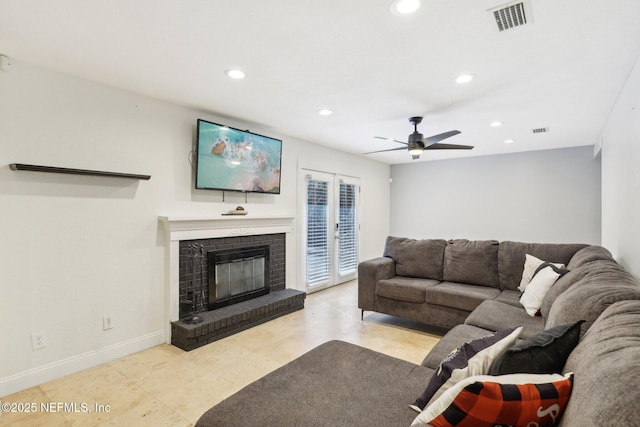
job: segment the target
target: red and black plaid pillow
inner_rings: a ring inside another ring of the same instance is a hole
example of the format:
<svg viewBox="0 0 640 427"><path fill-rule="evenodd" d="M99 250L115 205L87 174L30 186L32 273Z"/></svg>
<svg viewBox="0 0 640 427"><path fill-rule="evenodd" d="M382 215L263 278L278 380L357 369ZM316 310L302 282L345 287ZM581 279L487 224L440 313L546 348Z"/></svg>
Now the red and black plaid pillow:
<svg viewBox="0 0 640 427"><path fill-rule="evenodd" d="M488 376L471 377L459 383L443 395L418 416L412 425L428 424L434 427L476 427L502 425L519 426L535 425L540 426L551 426L557 423L569 400L573 381L573 374L562 375L541 375L516 374L492 377Z"/></svg>

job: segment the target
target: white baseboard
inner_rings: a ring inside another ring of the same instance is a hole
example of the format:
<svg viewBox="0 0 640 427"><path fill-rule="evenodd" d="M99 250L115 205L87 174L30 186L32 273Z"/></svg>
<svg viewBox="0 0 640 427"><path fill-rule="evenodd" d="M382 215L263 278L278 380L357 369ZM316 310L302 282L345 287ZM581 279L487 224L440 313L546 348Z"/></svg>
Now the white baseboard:
<svg viewBox="0 0 640 427"><path fill-rule="evenodd" d="M160 330L103 348L74 356L25 371L0 379L0 397L6 396L37 385L92 367L165 343L165 330Z"/></svg>

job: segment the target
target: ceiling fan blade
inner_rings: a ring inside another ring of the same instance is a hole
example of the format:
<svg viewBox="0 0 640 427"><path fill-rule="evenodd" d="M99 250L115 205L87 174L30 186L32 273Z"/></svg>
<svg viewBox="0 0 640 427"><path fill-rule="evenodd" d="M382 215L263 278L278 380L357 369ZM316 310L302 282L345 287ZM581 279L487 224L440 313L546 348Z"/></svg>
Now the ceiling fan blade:
<svg viewBox="0 0 640 427"><path fill-rule="evenodd" d="M407 142L400 141L393 139L384 137L376 136L374 138L386 140L387 141L400 143L405 145L409 145L408 144Z"/></svg>
<svg viewBox="0 0 640 427"><path fill-rule="evenodd" d="M428 137L424 139L425 147L427 147L432 144L443 140L461 133L461 132L457 130L454 130L446 132L440 134Z"/></svg>
<svg viewBox="0 0 640 427"><path fill-rule="evenodd" d="M474 148L474 146L465 145L453 144L443 144L435 143L425 147L425 150L429 150L448 149L462 149L469 150Z"/></svg>
<svg viewBox="0 0 640 427"><path fill-rule="evenodd" d="M383 150L376 151L364 153L362 154L371 154L376 153L393 151L404 150L406 151L408 149L405 147L398 147L400 148L396 148Z"/></svg>

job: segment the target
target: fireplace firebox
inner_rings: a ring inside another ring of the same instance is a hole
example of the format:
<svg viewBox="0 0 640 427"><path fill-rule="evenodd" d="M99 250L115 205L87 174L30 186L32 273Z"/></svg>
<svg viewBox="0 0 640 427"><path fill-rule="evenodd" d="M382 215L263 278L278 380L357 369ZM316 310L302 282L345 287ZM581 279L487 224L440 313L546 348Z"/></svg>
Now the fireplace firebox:
<svg viewBox="0 0 640 427"><path fill-rule="evenodd" d="M268 294L270 290L269 245L220 251L212 251L208 253L209 288L208 293L209 297L208 304L209 310L212 310Z"/></svg>

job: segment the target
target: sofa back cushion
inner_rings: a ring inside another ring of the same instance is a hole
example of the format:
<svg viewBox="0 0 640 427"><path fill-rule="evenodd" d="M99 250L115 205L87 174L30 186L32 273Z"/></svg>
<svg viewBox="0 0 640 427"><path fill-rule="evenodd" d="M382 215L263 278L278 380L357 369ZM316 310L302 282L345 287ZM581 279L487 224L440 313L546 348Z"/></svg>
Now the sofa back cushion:
<svg viewBox="0 0 640 427"><path fill-rule="evenodd" d="M560 427L585 426L632 426L640 420L640 389L637 385L640 378L640 364L637 359L640 352L640 301L622 301L612 305L601 314L570 355L564 367L564 372L575 372L575 381L570 400L560 423Z"/></svg>
<svg viewBox="0 0 640 427"><path fill-rule="evenodd" d="M584 244L561 244L539 243L528 243L508 241L504 241L499 243L498 260L498 268L500 288L502 289L517 290L522 278L526 254L532 255L542 260L554 263L568 264L576 252L587 246Z"/></svg>
<svg viewBox="0 0 640 427"><path fill-rule="evenodd" d="M551 307L545 326L548 328L585 319L581 332L581 337L586 332L606 308L619 301L630 300L640 300L640 282L632 275L616 264L610 264L609 268L601 268L591 271L556 298Z"/></svg>
<svg viewBox="0 0 640 427"><path fill-rule="evenodd" d="M444 255L444 263L443 278L445 281L493 287L499 289L498 268L498 241L494 240L476 241L472 241L464 239L450 240L446 247Z"/></svg>
<svg viewBox="0 0 640 427"><path fill-rule="evenodd" d="M437 239L418 240L406 238L389 236L386 241L384 256L392 258L396 263L396 275L408 277L423 278L443 281L443 261L445 249L447 243L445 240Z"/></svg>
<svg viewBox="0 0 640 427"><path fill-rule="evenodd" d="M571 260L567 265L568 270L574 269L586 264L594 261L601 260L615 261L613 257L609 251L603 247L593 245L595 246L588 246L582 249L575 253Z"/></svg>
<svg viewBox="0 0 640 427"><path fill-rule="evenodd" d="M613 269L620 269L621 267L614 261L598 260L572 269L566 274L559 278L548 291L544 298L540 308L540 312L545 322L548 319L551 308L557 297L567 290L575 284L580 282L584 277L590 274L592 275L599 271L603 271Z"/></svg>

